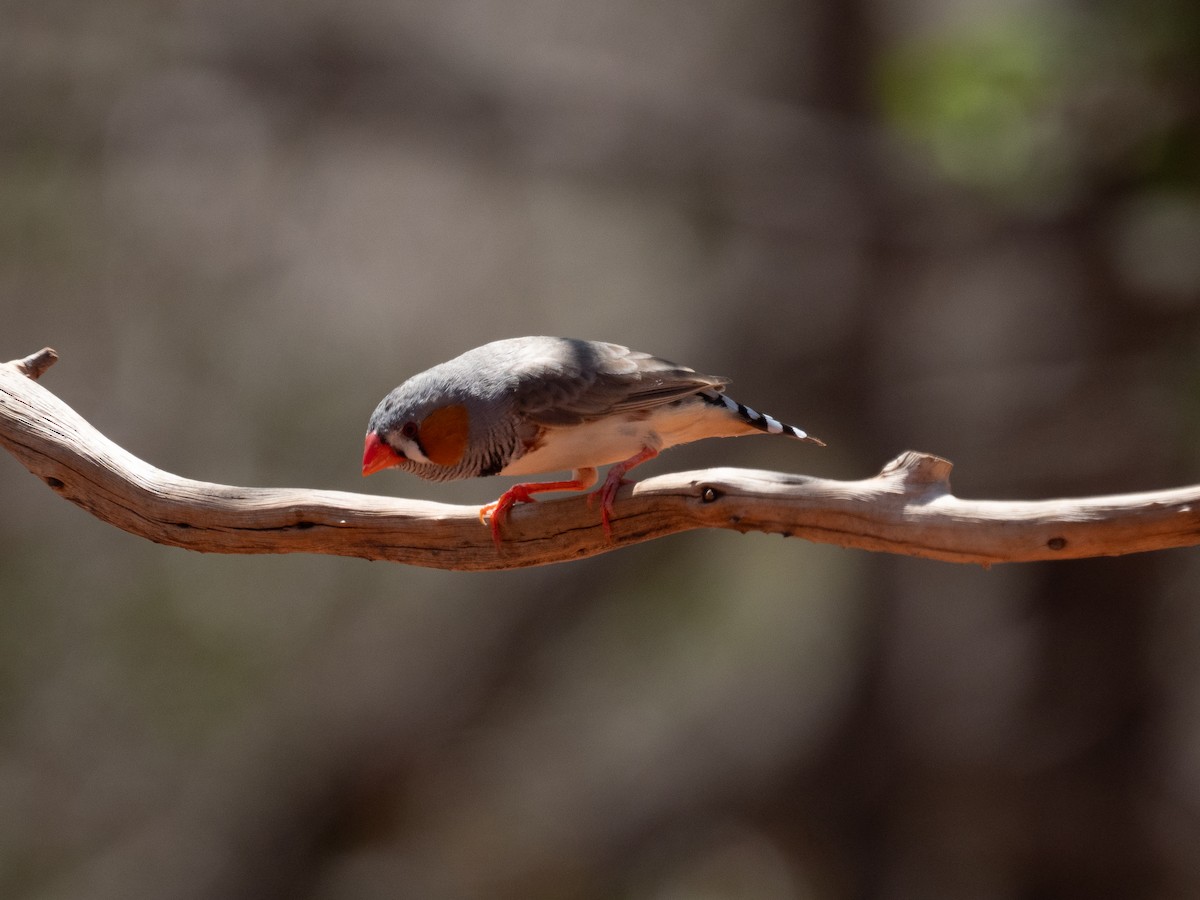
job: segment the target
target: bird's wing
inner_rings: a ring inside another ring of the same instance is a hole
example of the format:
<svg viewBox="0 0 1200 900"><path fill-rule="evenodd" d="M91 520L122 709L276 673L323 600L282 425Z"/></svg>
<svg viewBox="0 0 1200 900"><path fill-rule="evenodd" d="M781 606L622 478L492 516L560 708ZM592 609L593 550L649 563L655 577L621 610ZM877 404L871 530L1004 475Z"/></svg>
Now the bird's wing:
<svg viewBox="0 0 1200 900"><path fill-rule="evenodd" d="M516 371L517 383L514 399L517 413L537 425L560 426L579 424L612 415L659 406L706 389L722 390L728 379L700 374L689 368L615 344L556 338L554 343L540 344L522 360Z"/></svg>

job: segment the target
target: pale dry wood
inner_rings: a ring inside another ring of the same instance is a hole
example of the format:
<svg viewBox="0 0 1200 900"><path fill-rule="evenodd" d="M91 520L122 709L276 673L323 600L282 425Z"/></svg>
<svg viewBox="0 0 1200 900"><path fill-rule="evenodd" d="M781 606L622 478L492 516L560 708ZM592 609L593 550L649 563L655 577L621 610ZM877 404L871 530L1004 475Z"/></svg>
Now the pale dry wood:
<svg viewBox="0 0 1200 900"><path fill-rule="evenodd" d="M114 444L35 380L57 357L48 348L23 360L0 364L0 443L56 492L105 521L152 541L198 551L232 553L324 553L459 570L510 569L581 558L676 532L709 527L780 534L843 546L956 562L984 564L1125 554L1200 544L1200 487L1103 497L1022 502L962 500L950 494L949 461L913 451L900 455L873 478L850 482L729 468L679 473L649 478L621 492L613 512L613 541L605 539L597 513L583 496L517 507L510 517L504 545L497 550L473 507L319 490L234 487L191 480L157 469Z"/></svg>

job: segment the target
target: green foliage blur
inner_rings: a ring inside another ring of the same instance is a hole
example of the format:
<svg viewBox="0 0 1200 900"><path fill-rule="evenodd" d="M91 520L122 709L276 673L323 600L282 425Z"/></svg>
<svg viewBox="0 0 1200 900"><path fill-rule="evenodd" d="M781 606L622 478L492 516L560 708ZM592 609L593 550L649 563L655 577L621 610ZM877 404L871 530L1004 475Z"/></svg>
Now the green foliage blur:
<svg viewBox="0 0 1200 900"><path fill-rule="evenodd" d="M1194 3L1167 0L1143 5L1109 4L1099 13L1073 7L1000 13L991 21L975 21L903 42L882 57L878 81L887 120L903 133L924 146L940 172L947 178L998 200L1054 214L1088 201L1096 191L1110 185L1164 186L1193 192L1200 177L1200 145L1194 117L1200 43L1200 18Z"/></svg>

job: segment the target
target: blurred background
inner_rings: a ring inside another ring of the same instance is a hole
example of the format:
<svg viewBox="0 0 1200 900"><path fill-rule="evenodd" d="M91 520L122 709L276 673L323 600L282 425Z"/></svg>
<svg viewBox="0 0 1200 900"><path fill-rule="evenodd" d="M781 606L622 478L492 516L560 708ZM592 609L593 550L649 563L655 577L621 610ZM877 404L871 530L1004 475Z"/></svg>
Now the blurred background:
<svg viewBox="0 0 1200 900"><path fill-rule="evenodd" d="M289 3L7 0L0 7L0 304L5 360L51 345L63 356L42 382L118 443L167 471L222 483L364 490L468 504L495 498L503 479L433 486L394 472L360 481L361 436L376 401L407 376L492 338L541 333L613 340L734 379L733 396L825 438L828 450L762 438L672 450L644 472L727 464L859 479L907 448L949 457L960 497L1034 498L1154 489L1200 482L1200 9L1193 0L741 0L510 0L295 0ZM61 501L5 454L0 460L0 896L15 898L534 898L909 898L1198 897L1200 892L1200 560L1195 551L983 570L750 535L694 532L562 567L472 576L327 557L208 557L135 540Z"/></svg>

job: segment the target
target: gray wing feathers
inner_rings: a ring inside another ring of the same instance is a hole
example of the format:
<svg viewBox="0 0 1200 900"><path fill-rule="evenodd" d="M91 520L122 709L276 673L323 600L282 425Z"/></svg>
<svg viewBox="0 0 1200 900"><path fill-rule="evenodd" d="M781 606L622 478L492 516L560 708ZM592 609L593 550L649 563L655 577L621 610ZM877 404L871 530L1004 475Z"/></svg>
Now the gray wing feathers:
<svg viewBox="0 0 1200 900"><path fill-rule="evenodd" d="M577 424L609 415L654 407L708 389L722 390L727 379L700 374L689 368L614 344L557 338L540 340L531 346L514 373L518 380L514 399L517 412L533 422L547 426Z"/></svg>

